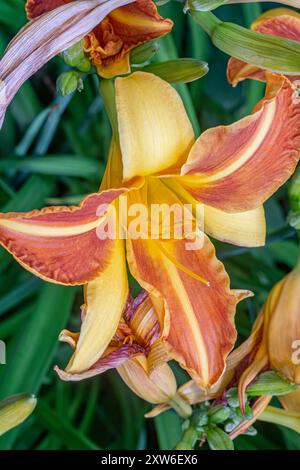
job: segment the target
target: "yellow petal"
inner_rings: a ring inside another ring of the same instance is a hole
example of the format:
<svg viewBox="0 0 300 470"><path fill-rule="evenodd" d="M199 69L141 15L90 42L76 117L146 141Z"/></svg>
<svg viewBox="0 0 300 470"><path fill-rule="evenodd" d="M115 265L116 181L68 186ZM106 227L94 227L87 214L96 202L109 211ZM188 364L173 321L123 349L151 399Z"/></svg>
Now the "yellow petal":
<svg viewBox="0 0 300 470"><path fill-rule="evenodd" d="M75 351L66 369L67 373L79 373L88 369L99 359L111 340L118 326L128 293L128 285L123 240L116 240L114 244L113 251L110 261L106 268L99 277L87 284L85 291L86 314L83 320L79 339L77 343Z"/></svg>
<svg viewBox="0 0 300 470"><path fill-rule="evenodd" d="M228 213L211 206L205 205L204 220L206 233L219 240L236 245L247 247L254 247L265 245L266 225L263 205L257 208L249 211L233 213Z"/></svg>
<svg viewBox="0 0 300 470"><path fill-rule="evenodd" d="M137 72L125 78L116 78L116 101L120 141L123 163L123 175L125 180L133 177L160 173L166 170L177 169L183 164L194 141L194 134L182 102L178 94L169 84L152 74L141 72Z"/></svg>

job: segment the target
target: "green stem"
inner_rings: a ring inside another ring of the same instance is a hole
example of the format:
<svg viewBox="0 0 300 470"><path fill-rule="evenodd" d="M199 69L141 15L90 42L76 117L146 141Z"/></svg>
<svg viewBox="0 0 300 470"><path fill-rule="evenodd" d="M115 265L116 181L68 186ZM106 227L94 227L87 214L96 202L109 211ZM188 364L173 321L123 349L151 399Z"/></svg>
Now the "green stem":
<svg viewBox="0 0 300 470"><path fill-rule="evenodd" d="M115 96L114 81L107 79L101 79L99 88L100 94L103 100L104 106L108 116L115 138L117 138L118 134L118 125L116 107Z"/></svg>
<svg viewBox="0 0 300 470"><path fill-rule="evenodd" d="M187 11L191 16L195 22L196 22L203 28L205 32L209 34L209 36L212 36L215 28L223 22L217 18L214 14L208 11L206 12L191 10Z"/></svg>
<svg viewBox="0 0 300 470"><path fill-rule="evenodd" d="M191 416L192 412L192 409L190 405L182 398L177 394L169 401L169 405L176 411L179 416L185 419Z"/></svg>

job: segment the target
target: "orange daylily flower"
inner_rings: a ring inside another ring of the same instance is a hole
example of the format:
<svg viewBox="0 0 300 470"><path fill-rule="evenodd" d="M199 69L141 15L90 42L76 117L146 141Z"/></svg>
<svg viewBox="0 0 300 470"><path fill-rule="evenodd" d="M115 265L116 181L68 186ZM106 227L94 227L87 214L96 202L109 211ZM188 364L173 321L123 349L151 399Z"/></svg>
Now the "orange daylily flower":
<svg viewBox="0 0 300 470"><path fill-rule="evenodd" d="M73 374L62 370L56 366L55 369L62 380L77 381L100 374L111 368L115 368L129 388L138 396L148 402L162 406L179 406L181 413L186 415L191 414L191 409L186 401L177 396L177 385L175 377L171 369L166 363L167 357L159 342L161 331L157 315L150 298L146 292L142 291L135 299L129 297L117 330L102 357L87 370ZM60 340L69 343L75 349L80 333L72 333L67 330L63 330L60 335ZM86 306L82 306L82 313L83 319L86 313Z"/></svg>
<svg viewBox="0 0 300 470"><path fill-rule="evenodd" d="M250 293L230 290L229 279L222 263L217 260L213 245L204 233L202 247L190 251L186 249L186 238L164 240L160 233L158 239L128 237L126 243L121 239L99 240L96 235L97 227L107 220L113 207L118 207L121 212L120 195L126 199L129 210L136 202L148 207L154 204L203 204L205 215L204 229L216 238L241 245L257 246L265 243L265 222L262 204L293 173L299 157L300 138L299 99L292 84L285 77L269 74L266 96L256 107L253 114L229 126L222 126L206 131L196 140L181 99L171 86L153 74L137 72L125 78L117 78L115 84L118 134L113 141L106 173L99 193L87 196L78 207L54 207L28 213L0 214L0 242L23 266L46 280L66 284L85 284L86 313L73 357L67 369L73 375L90 369L104 353L117 329L128 293L125 256L132 274L152 298L161 326L161 343L170 357L176 360L185 368L201 388L210 388L218 381L224 370L226 358L233 347L236 337L234 318L237 302ZM96 213L96 205L110 203L107 210Z"/></svg>
<svg viewBox="0 0 300 470"><path fill-rule="evenodd" d="M252 23L251 28L254 31L264 34L287 38L296 41L300 41L300 14L294 10L287 8L276 8L266 12L261 15ZM231 58L228 63L227 72L228 81L234 86L239 82L247 78L255 79L261 81L266 81L265 72L264 70L235 58ZM287 77L297 86L300 86L300 76L295 75Z"/></svg>
<svg viewBox="0 0 300 470"><path fill-rule="evenodd" d="M102 77L107 78L117 75L126 74L130 72L130 51L135 47L141 44L164 35L171 31L173 24L172 20L162 18L158 13L155 5L152 0L136 0L135 2L116 9L112 11L88 34L84 37L84 48L98 72ZM27 0L26 9L27 15L30 20L40 16L40 15L66 3L69 3L75 0Z"/></svg>

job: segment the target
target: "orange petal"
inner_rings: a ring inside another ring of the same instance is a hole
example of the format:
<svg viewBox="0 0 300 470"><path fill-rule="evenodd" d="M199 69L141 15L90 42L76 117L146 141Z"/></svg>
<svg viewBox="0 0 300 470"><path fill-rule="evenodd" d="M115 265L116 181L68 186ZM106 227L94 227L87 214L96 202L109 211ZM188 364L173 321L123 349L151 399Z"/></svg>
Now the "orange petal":
<svg viewBox="0 0 300 470"><path fill-rule="evenodd" d="M208 130L201 135L193 147L186 163L182 169L180 182L195 198L204 203L228 212L241 212L255 209L273 194L289 177L293 172L299 159L300 137L300 101L295 89L286 78L271 73L267 73L268 80L265 98L259 103L252 114L229 126L222 126Z"/></svg>
<svg viewBox="0 0 300 470"><path fill-rule="evenodd" d="M109 239L101 240L97 237L96 229L105 217L105 206L109 204L123 192L122 190L111 190L89 196L83 200L79 206L63 207L50 207L25 213L0 213L0 242L14 257L22 266L43 279L57 283L70 285L83 284L97 277L107 263L111 256L110 250L114 241Z"/></svg>
<svg viewBox="0 0 300 470"><path fill-rule="evenodd" d="M252 30L260 33L265 34L288 38L293 40L300 41L300 14L296 11L285 8L278 8L267 11L256 19L251 26ZM235 58L231 58L228 63L227 72L228 81L233 85L247 78L265 81L265 74L263 70L252 65ZM300 80L300 76L289 76L291 81L295 81Z"/></svg>
<svg viewBox="0 0 300 470"><path fill-rule="evenodd" d="M173 24L171 20L162 18L158 13L155 4L150 0L136 0L134 3L118 8L111 12L107 18L103 21L86 37L84 47L100 75L106 78L130 72L129 51L138 45L159 37L166 34L171 31Z"/></svg>
<svg viewBox="0 0 300 470"><path fill-rule="evenodd" d="M186 251L186 240L181 240L174 242L162 242L151 240L128 240L127 257L132 274L153 298L163 298L165 302L165 312L163 320L162 337L170 354L174 358L187 370L198 385L204 388L209 387L216 383L224 370L226 357L232 348L236 338L236 333L233 322L237 300L229 285L229 279L221 262L216 259L214 247L208 238L204 235L204 243L201 249ZM210 282L210 286L203 283L202 278L206 279Z"/></svg>
<svg viewBox="0 0 300 470"><path fill-rule="evenodd" d="M74 0L27 0L27 2L25 8L28 19L31 20L41 15L46 12L50 11L66 3L73 1Z"/></svg>

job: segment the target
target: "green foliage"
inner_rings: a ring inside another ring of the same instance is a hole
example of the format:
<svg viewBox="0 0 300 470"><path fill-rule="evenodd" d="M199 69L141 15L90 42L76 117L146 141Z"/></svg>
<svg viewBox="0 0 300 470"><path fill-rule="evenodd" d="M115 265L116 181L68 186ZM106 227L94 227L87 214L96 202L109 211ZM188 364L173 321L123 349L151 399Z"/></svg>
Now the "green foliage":
<svg viewBox="0 0 300 470"><path fill-rule="evenodd" d="M178 417L170 411L152 420L145 420L144 415L148 406L129 391L114 371L81 383L60 382L53 371L54 364L64 367L70 356L70 348L59 344L57 338L61 329L67 327L75 331L80 327L79 308L83 301L81 289L51 285L37 279L20 268L9 254L0 249L0 338L7 342L7 365L0 365L0 399L19 393L35 393L38 399L38 406L29 419L0 438L0 449L172 449L180 438L181 424ZM67 70L61 58L56 58L24 85L9 108L0 137L0 199L1 211L23 211L41 207L48 204L73 204L86 194L97 190L104 171L111 135L110 127L99 93L99 80L92 74L84 78L84 91L63 97L56 95L56 78ZM173 33L159 40L159 48L150 60L154 63L186 57L208 62L210 70L206 76L192 83L175 85L182 97L196 134L214 125L230 123L246 114L261 97L262 84L246 82L233 89L228 85L225 74L227 57L211 45L207 36L188 16L182 14L182 3L170 2L160 8L162 15L171 17L176 22ZM296 232L285 223L288 211L286 186L267 203L268 243L264 248L253 249L234 247L216 241L218 256L223 260L231 277L233 288L252 289L256 296L241 303L236 316L240 342L248 335L254 320L271 287L291 268L297 248ZM260 423L258 437L242 436L236 440L235 448L252 449L300 449L300 437L294 431L278 429L270 434L270 425ZM0 51L25 22L24 0L0 0ZM231 444L218 425L221 419L223 425L233 417L223 407L211 412L208 441L211 448L229 448ZM247 26L257 11L257 4L239 5L223 6L217 10L219 19ZM230 405L234 405L236 398L232 394Z"/></svg>

